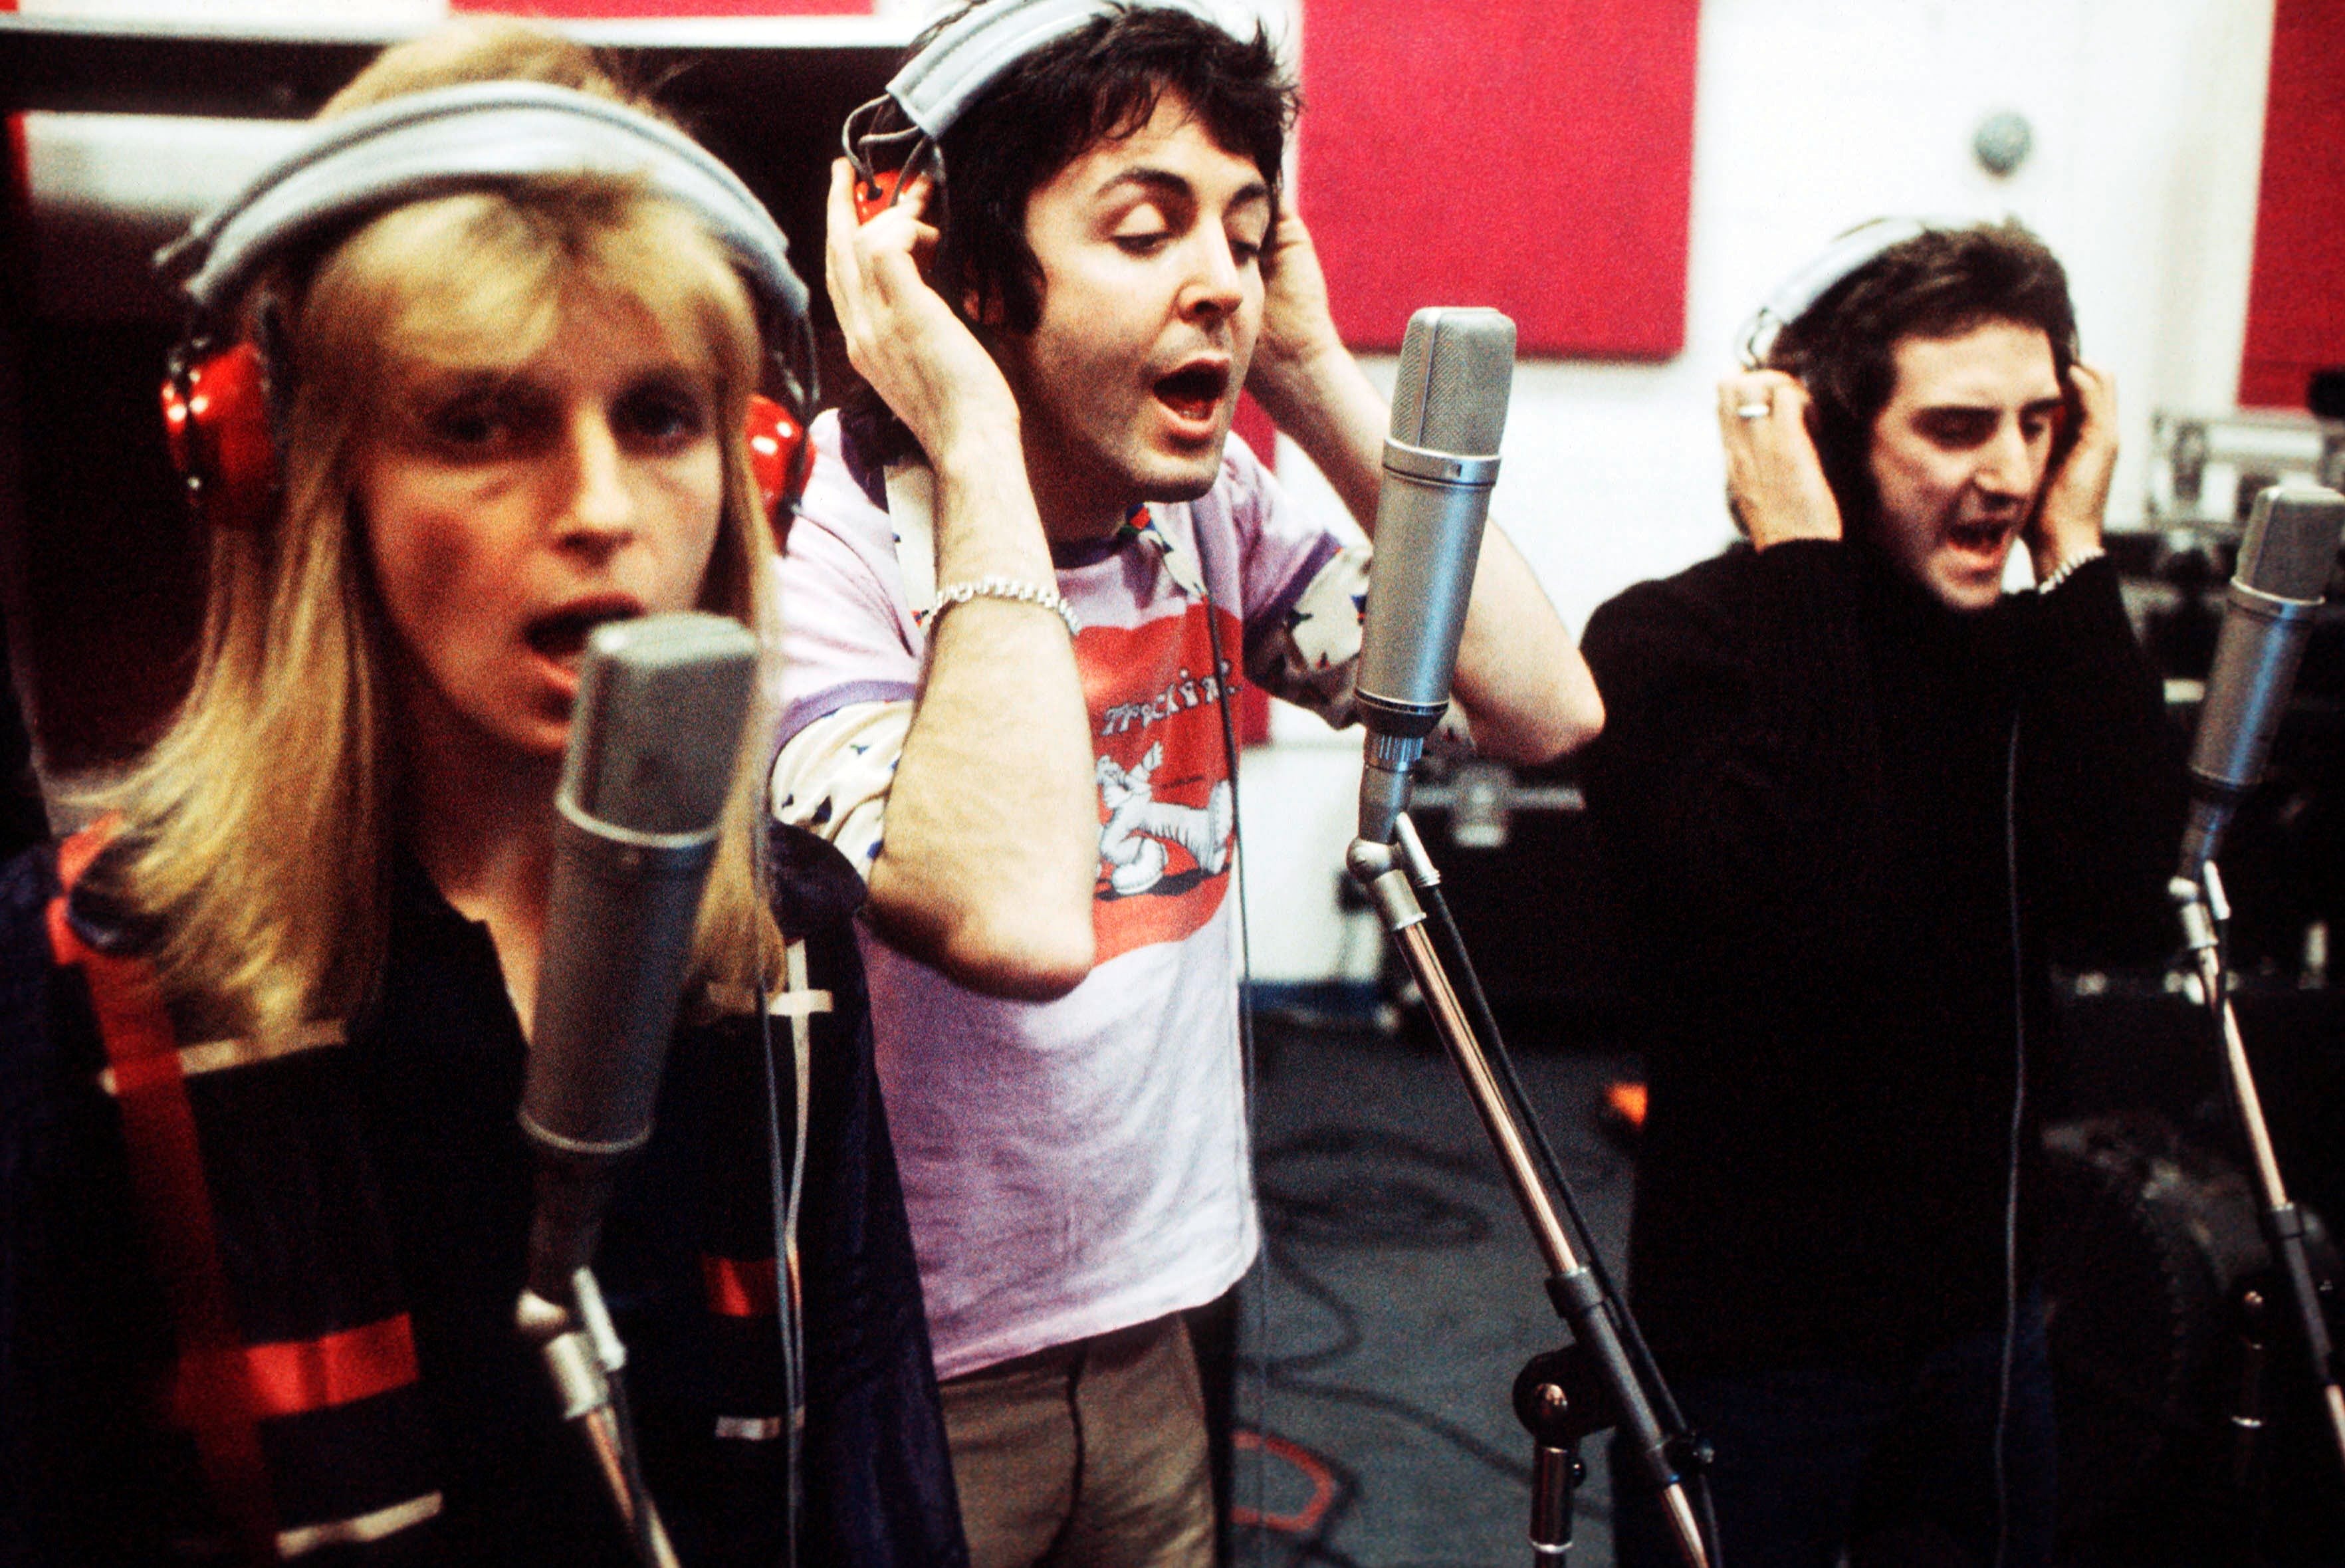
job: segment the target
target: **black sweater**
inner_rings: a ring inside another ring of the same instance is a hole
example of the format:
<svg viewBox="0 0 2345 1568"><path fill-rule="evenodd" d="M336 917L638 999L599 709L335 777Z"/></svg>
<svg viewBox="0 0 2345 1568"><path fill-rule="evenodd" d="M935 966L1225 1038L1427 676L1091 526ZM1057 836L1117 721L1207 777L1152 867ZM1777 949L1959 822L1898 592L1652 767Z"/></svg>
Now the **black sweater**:
<svg viewBox="0 0 2345 1568"><path fill-rule="evenodd" d="M2015 1076L2024 1052L2031 1092L2020 1145L2020 1271L2027 1278L2036 1099L2051 1032L2048 966L2157 957L2171 943L2163 886L2180 829L2180 771L2152 675L2133 639L2108 562L2087 564L2050 595L2012 596L1985 614L1959 615L1859 547L1802 541L1759 552L1743 547L1618 596L1591 618L1584 646L1608 708L1607 729L1588 758L1588 793L1629 939L1628 964L1650 1088L1631 1242L1632 1296L1666 1370L1696 1374L1771 1364L1899 1365L1954 1335L2000 1324Z"/></svg>
<svg viewBox="0 0 2345 1568"><path fill-rule="evenodd" d="M486 930L453 911L412 860L401 860L381 1003L351 1024L350 1044L190 1079L207 1189L250 1343L297 1341L402 1310L412 1326L415 1383L262 1421L280 1527L310 1522L284 1510L388 1486L392 1498L441 1491L440 1515L360 1548L336 1545L313 1560L519 1565L635 1561L581 1438L564 1425L543 1367L513 1326L532 1206L532 1156L515 1118L527 1051ZM147 1415L175 1362L174 1329L137 1214L119 1103L98 1085L105 1053L82 973L54 962L46 922L57 889L54 852L43 847L0 869L0 1563L27 1565L215 1561L195 1546L218 1530L186 1436ZM862 883L827 845L785 830L772 845L776 903L831 1005L812 1014L806 1172L798 1228L807 1362L802 1562L873 1568L966 1568L914 1259L871 1058L868 1011L849 917ZM797 1087L786 1070L769 1085L755 1026L726 1020L678 1029L648 1147L623 1169L596 1268L625 1340L646 1476L685 1563L778 1563L788 1478L779 1443L732 1440L714 1421L781 1408L779 1336L771 1307L708 1304L708 1259L774 1256L767 1104L792 1127Z"/></svg>

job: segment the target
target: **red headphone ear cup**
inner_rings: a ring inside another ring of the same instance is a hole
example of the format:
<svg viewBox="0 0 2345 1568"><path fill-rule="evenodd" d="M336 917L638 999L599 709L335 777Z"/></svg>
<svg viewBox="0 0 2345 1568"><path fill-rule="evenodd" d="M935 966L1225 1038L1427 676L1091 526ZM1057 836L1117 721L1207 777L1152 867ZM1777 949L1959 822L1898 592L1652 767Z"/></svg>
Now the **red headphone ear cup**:
<svg viewBox="0 0 2345 1568"><path fill-rule="evenodd" d="M203 522L213 528L259 528L268 524L278 499L277 453L269 419L264 369L254 345L241 341L165 382L161 397L166 433L173 462L185 479Z"/></svg>
<svg viewBox="0 0 2345 1568"><path fill-rule="evenodd" d="M894 203L898 187L907 169L900 167L856 178L853 184L852 197L858 224L867 223Z"/></svg>
<svg viewBox="0 0 2345 1568"><path fill-rule="evenodd" d="M189 485L207 524L216 527L259 527L266 523L277 499L276 452L269 424L263 368L252 344L240 342L164 383L161 406L172 460ZM813 455L803 427L778 402L756 394L749 401L746 434L753 477L777 537L785 510L803 488Z"/></svg>
<svg viewBox="0 0 2345 1568"><path fill-rule="evenodd" d="M790 508L802 491L811 467L813 453L803 425L778 402L759 393L749 398L746 431L751 470L778 547Z"/></svg>

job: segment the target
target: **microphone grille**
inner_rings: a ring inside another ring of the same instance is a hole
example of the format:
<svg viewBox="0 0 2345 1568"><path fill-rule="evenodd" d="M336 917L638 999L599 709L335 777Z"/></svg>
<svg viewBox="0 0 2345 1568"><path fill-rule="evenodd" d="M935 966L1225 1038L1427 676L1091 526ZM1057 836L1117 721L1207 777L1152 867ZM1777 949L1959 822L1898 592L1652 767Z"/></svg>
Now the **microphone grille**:
<svg viewBox="0 0 2345 1568"><path fill-rule="evenodd" d="M2317 486L2271 486L2258 496L2241 544L2235 580L2262 594L2310 604L2322 600L2337 565L2341 533L2345 533L2345 494Z"/></svg>
<svg viewBox="0 0 2345 1568"><path fill-rule="evenodd" d="M1389 433L1393 440L1410 446L1462 456L1497 456L1508 405L1517 334L1515 322L1498 311L1478 308L1431 307L1416 311L1408 323L1400 358Z"/></svg>
<svg viewBox="0 0 2345 1568"><path fill-rule="evenodd" d="M613 623L597 628L589 639L560 789L585 817L625 830L655 834L704 833L716 822L729 790L755 675L756 640L743 626L724 616L688 611Z"/></svg>

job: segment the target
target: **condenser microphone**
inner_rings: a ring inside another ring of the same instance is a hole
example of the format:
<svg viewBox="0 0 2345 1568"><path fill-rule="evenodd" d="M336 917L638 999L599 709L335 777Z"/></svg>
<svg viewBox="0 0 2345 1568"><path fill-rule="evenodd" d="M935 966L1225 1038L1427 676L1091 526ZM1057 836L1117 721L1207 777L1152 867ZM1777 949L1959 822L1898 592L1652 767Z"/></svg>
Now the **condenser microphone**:
<svg viewBox="0 0 2345 1568"><path fill-rule="evenodd" d="M1360 793L1359 836L1376 844L1391 841L1396 818L1407 805L1411 773L1425 741L1446 711L1488 507L1510 392L1516 335L1513 321L1497 311L1474 308L1427 308L1411 317L1401 352L1375 530L1375 553L1356 684L1357 710L1369 734Z"/></svg>
<svg viewBox="0 0 2345 1568"><path fill-rule="evenodd" d="M2323 488L2274 486L2259 495L2242 540L2188 766L2192 799L2178 875L2195 882L2216 853L2236 808L2261 779L2274 735L2286 707L2312 621L2337 565L2341 532L2345 532L2345 495Z"/></svg>
<svg viewBox="0 0 2345 1568"><path fill-rule="evenodd" d="M690 611L604 625L589 637L557 798L557 843L520 1121L539 1152L538 1205L530 1237L529 1289L549 1303L567 1304L574 1273L592 1261L612 1180L620 1161L647 1140L702 892L715 851L753 685L757 644L745 626L719 616Z"/></svg>

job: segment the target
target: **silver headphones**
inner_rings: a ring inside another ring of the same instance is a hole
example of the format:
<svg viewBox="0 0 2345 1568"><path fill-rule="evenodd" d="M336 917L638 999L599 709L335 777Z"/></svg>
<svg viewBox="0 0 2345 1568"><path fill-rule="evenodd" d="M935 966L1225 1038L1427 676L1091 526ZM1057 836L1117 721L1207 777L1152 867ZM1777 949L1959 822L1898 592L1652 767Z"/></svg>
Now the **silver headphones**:
<svg viewBox="0 0 2345 1568"><path fill-rule="evenodd" d="M1208 0L984 0L948 25L898 71L881 95L855 108L845 121L842 135L846 155L855 168L865 216L893 200L897 184L935 160L938 142L974 100L1020 60L1100 18L1139 8L1182 11L1219 27L1226 27Z"/></svg>
<svg viewBox="0 0 2345 1568"><path fill-rule="evenodd" d="M1803 314L1837 284L1891 249L1943 225L1903 217L1888 217L1871 220L1843 233L1822 253L1789 276L1774 289L1738 331L1739 356L1743 369L1753 370L1762 367L1781 331Z"/></svg>
<svg viewBox="0 0 2345 1568"><path fill-rule="evenodd" d="M198 332L215 329L233 309L266 260L289 243L368 212L429 197L533 177L586 172L641 179L652 193L686 207L716 238L797 355L781 368L802 408L814 393L807 288L789 264L787 239L758 199L725 165L675 127L623 104L552 85L507 81L467 84L412 93L317 124L313 134L156 256L158 271L194 267L183 283Z"/></svg>

